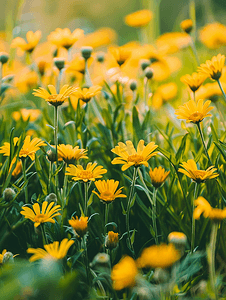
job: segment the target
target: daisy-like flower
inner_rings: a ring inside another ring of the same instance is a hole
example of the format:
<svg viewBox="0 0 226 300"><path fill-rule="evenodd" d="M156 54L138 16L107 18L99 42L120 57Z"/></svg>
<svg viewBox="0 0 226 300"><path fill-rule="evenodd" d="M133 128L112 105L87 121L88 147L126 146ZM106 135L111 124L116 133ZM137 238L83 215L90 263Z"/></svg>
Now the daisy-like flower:
<svg viewBox="0 0 226 300"><path fill-rule="evenodd" d="M86 103L88 103L91 99L91 98L95 96L101 92L102 87L98 85L87 88L79 88L81 87L76 88L72 95L76 96L79 99Z"/></svg>
<svg viewBox="0 0 226 300"><path fill-rule="evenodd" d="M22 157L25 158L28 156L33 160L35 159L35 153L39 150L41 146L45 146L46 145L44 141L38 138L33 138L32 141L30 135L26 136L22 147L19 153L19 157L22 158Z"/></svg>
<svg viewBox="0 0 226 300"><path fill-rule="evenodd" d="M116 199L114 198L123 198L127 197L126 195L122 194L121 195L122 189L124 187L122 187L117 190L118 184L119 186L119 181L115 181L112 179L110 180L101 180L95 181L95 185L98 190L100 194L99 194L95 191L91 191L94 193L98 196L100 200L107 204L110 203Z"/></svg>
<svg viewBox="0 0 226 300"><path fill-rule="evenodd" d="M189 159L187 162L183 162L181 165L182 168L179 168L178 171L184 174L190 178L194 181L198 183L204 182L208 179L212 179L217 177L219 174L214 172L217 170L214 166L210 166L207 170L198 170L197 166L194 160L193 159Z"/></svg>
<svg viewBox="0 0 226 300"><path fill-rule="evenodd" d="M120 157L117 157L112 160L112 164L123 164L122 168L120 169L123 171L127 170L128 168L132 166L137 167L141 165L146 165L144 166L148 167L148 161L149 159L157 154L158 153L153 151L158 147L154 142L150 142L147 146L144 146L144 140L140 140L137 147L137 152L135 149L133 144L129 139L125 144L119 141L118 146L117 146L111 150L114 153Z"/></svg>
<svg viewBox="0 0 226 300"><path fill-rule="evenodd" d="M216 221L220 221L226 218L226 208L222 209L214 208L212 208L208 201L204 198L200 196L194 202L194 203L196 207L194 210L193 215L194 219L195 219L199 220L202 213L205 218L209 218Z"/></svg>
<svg viewBox="0 0 226 300"><path fill-rule="evenodd" d="M4 142L3 146L0 147L0 153L3 153L3 156L10 156L10 143L6 142ZM16 145L19 139L18 137L14 137L13 140L14 146Z"/></svg>
<svg viewBox="0 0 226 300"><path fill-rule="evenodd" d="M149 175L151 179L152 185L156 188L160 187L164 182L168 176L170 172L171 171L167 171L166 173L165 169L160 166L157 169L157 167L152 170L152 168L150 168Z"/></svg>
<svg viewBox="0 0 226 300"><path fill-rule="evenodd" d="M75 160L77 161L81 158L89 159L88 158L87 154L86 156L88 150L78 148L80 147L78 146L77 146L73 148L72 145L68 145L60 144L57 149L58 151L58 160L60 161L64 160L67 163L71 163Z"/></svg>
<svg viewBox="0 0 226 300"><path fill-rule="evenodd" d="M192 75L187 74L181 77L181 81L186 84L187 84L190 89L194 92L198 90L201 85L202 85L205 80L207 76L203 74L194 72Z"/></svg>
<svg viewBox="0 0 226 300"><path fill-rule="evenodd" d="M15 121L19 121L22 116L22 119L25 123L29 118L30 123L31 122L35 121L41 114L41 111L38 109L21 109L20 111L16 111L12 113L12 116Z"/></svg>
<svg viewBox="0 0 226 300"><path fill-rule="evenodd" d="M200 39L203 44L207 47L211 49L216 49L226 44L226 26L220 23L216 22L214 23L208 24L201 29L200 32Z"/></svg>
<svg viewBox="0 0 226 300"><path fill-rule="evenodd" d="M2 264L4 255L7 251L5 248L0 255L0 266Z"/></svg>
<svg viewBox="0 0 226 300"><path fill-rule="evenodd" d="M212 101L208 100L203 104L203 99L199 99L197 104L194 100L190 100L183 105L178 108L175 112L176 116L177 114L177 119L182 119L186 120L187 123L191 122L196 124L200 122L205 118L211 116L211 114L209 114L209 111L213 109L212 105L210 108L209 106L211 102Z"/></svg>
<svg viewBox="0 0 226 300"><path fill-rule="evenodd" d="M114 231L109 231L108 234L105 239L105 247L111 250L117 247L119 241L118 234L119 233L112 232Z"/></svg>
<svg viewBox="0 0 226 300"><path fill-rule="evenodd" d="M41 248L36 248L38 249L33 248L29 248L27 249L27 253L30 253L34 255L30 257L29 261L32 262L33 262L40 259L45 259L50 260L48 259L57 260L63 259L66 256L69 249L72 245L74 242L73 240L69 240L66 238L61 241L60 246L58 241L56 241L50 244L46 245L44 245L45 250Z"/></svg>
<svg viewBox="0 0 226 300"><path fill-rule="evenodd" d="M78 237L83 237L86 233L88 230L88 217L84 217L82 216L78 219L77 215L76 218L76 220L73 216L72 219L68 221L70 225L73 229L75 233Z"/></svg>
<svg viewBox="0 0 226 300"><path fill-rule="evenodd" d="M125 17L124 20L126 24L127 25L131 27L143 27L147 25L151 20L153 16L153 14L150 10L146 9L142 10L140 10L130 14Z"/></svg>
<svg viewBox="0 0 226 300"><path fill-rule="evenodd" d="M117 264L112 268L111 277L111 278L113 282L113 288L116 290L121 290L121 289L134 286L136 282L136 276L138 275L138 271L136 263L130 256L126 256L120 260L118 264Z"/></svg>
<svg viewBox="0 0 226 300"><path fill-rule="evenodd" d="M44 99L49 103L54 106L58 106L62 105L65 101L75 90L75 88L68 85L64 85L60 90L59 94L57 93L56 88L52 85L48 85L48 90L49 88L50 93L45 89L41 87L38 89L34 89L35 93L34 91L33 95Z"/></svg>
<svg viewBox="0 0 226 300"><path fill-rule="evenodd" d="M187 20L183 20L180 24L181 29L185 32L189 34L192 30L193 26L193 21L190 19L185 19Z"/></svg>
<svg viewBox="0 0 226 300"><path fill-rule="evenodd" d="M55 45L59 48L59 47L63 47L66 49L68 49L72 47L74 43L78 41L84 35L84 31L81 29L76 29L72 32L67 28L62 29L60 28L56 28L56 30L50 33L50 34L48 37L48 41L52 42Z"/></svg>
<svg viewBox="0 0 226 300"><path fill-rule="evenodd" d="M53 223L55 223L55 220L53 218L59 215L60 215L59 210L61 209L59 204L53 207L53 206L55 203L56 202L51 202L48 206L48 201L44 201L42 204L42 208L40 211L40 205L37 203L36 203L32 206L33 210L29 207L27 206L23 206L22 209L23 209L20 213L25 216L24 217L29 219L34 222L34 226L37 227L42 223L48 222Z"/></svg>
<svg viewBox="0 0 226 300"><path fill-rule="evenodd" d="M68 175L73 176L72 178L74 181L81 180L85 182L91 181L95 181L95 179L100 178L103 176L101 175L107 173L107 170L102 167L104 166L97 166L97 163L91 163L91 162L87 164L86 169L82 169L84 168L80 165L75 166L75 165L70 164L69 167L66 168L66 172L68 172L64 175Z"/></svg>
<svg viewBox="0 0 226 300"><path fill-rule="evenodd" d="M23 38L19 37L17 37L12 41L11 46L13 48L19 48L23 51L29 52L31 53L37 45L41 37L41 31L39 30L35 32L29 31L26 34L27 43Z"/></svg>
<svg viewBox="0 0 226 300"><path fill-rule="evenodd" d="M225 55L218 54L217 56L212 57L212 59L211 60L207 60L205 64L201 64L199 68L198 66L198 70L201 74L202 73L215 80L219 80L219 79L221 76L225 61Z"/></svg>
<svg viewBox="0 0 226 300"><path fill-rule="evenodd" d="M137 260L137 263L138 267L143 268L149 267L152 268L165 268L169 267L179 260L181 256L179 251L177 251L173 244L162 244L160 245L154 245L144 249L141 255Z"/></svg>
<svg viewBox="0 0 226 300"><path fill-rule="evenodd" d="M131 57L132 53L133 50L137 48L137 45L129 44L127 44L119 47L113 46L109 47L109 52L112 54L119 65L120 66L124 64L126 60L127 60Z"/></svg>

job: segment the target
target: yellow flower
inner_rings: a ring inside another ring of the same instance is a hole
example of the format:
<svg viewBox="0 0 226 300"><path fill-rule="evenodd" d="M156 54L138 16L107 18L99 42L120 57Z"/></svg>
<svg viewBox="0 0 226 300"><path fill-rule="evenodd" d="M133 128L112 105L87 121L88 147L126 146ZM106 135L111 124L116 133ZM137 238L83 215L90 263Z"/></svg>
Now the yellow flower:
<svg viewBox="0 0 226 300"><path fill-rule="evenodd" d="M170 172L170 171L165 172L165 169L160 166L158 168L156 167L153 171L151 167L149 173L152 183L152 185L156 188L160 187L164 182L168 176Z"/></svg>
<svg viewBox="0 0 226 300"><path fill-rule="evenodd" d="M181 29L185 32L189 34L192 30L193 26L193 21L191 19L187 19L183 21L180 23L180 25Z"/></svg>
<svg viewBox="0 0 226 300"><path fill-rule="evenodd" d="M37 227L42 223L48 222L53 223L55 223L55 220L53 218L61 214L58 212L60 209L60 205L52 206L56 203L55 202L51 202L48 206L48 202L46 201L45 200L42 204L42 208L40 212L40 205L37 203L36 203L32 206L33 208L33 210L27 206L23 206L22 209L24 210L20 212L24 217L29 219L34 222L34 226Z"/></svg>
<svg viewBox="0 0 226 300"><path fill-rule="evenodd" d="M214 172L217 170L214 166L210 166L207 170L198 170L195 162L193 159L189 159L187 162L183 162L180 166L184 168L179 168L178 171L184 174L190 178L198 183L204 182L208 179L212 179L218 176L219 176L219 174Z"/></svg>
<svg viewBox="0 0 226 300"><path fill-rule="evenodd" d="M208 201L204 198L200 196L194 202L196 207L193 214L194 218L198 220L200 217L202 213L205 218L209 218L213 220L219 221L226 218L226 208L222 209L214 208L212 208Z"/></svg>
<svg viewBox="0 0 226 300"><path fill-rule="evenodd" d="M68 85L64 85L60 90L59 94L57 93L56 88L52 85L48 85L48 90L49 88L50 94L48 91L41 87L38 89L34 89L35 93L34 91L33 95L44 99L46 101L54 106L58 106L63 104L65 101L70 95L71 94L75 92L75 88Z"/></svg>
<svg viewBox="0 0 226 300"><path fill-rule="evenodd" d="M183 105L178 108L175 112L176 116L177 114L177 119L182 119L186 120L187 123L191 122L196 124L200 122L206 117L212 116L208 112L214 108L209 106L211 102L212 101L208 100L203 104L203 100L201 99L199 99L197 104L194 100L190 100Z"/></svg>
<svg viewBox="0 0 226 300"><path fill-rule="evenodd" d="M176 84L172 82L166 84L164 84L158 87L152 98L152 107L156 109L159 109L165 101L166 102L176 97L178 88Z"/></svg>
<svg viewBox="0 0 226 300"><path fill-rule="evenodd" d="M69 167L66 168L66 175L71 175L73 180L78 181L76 180L81 180L85 182L91 181L95 181L95 179L100 178L103 176L101 175L107 173L107 170L102 167L104 166L97 166L97 163L91 163L91 162L87 164L86 169L82 169L84 168L80 165L75 166L75 165L70 164Z"/></svg>
<svg viewBox="0 0 226 300"><path fill-rule="evenodd" d="M22 164L21 160L19 160L16 165L12 173L13 178L14 177L17 177L22 171ZM11 164L10 165L9 172L11 171L12 167L16 161L16 157L15 156L12 160Z"/></svg>
<svg viewBox="0 0 226 300"><path fill-rule="evenodd" d="M3 146L0 147L0 153L3 153L3 156L10 156L10 143L6 142L4 142ZM14 146L16 145L19 139L18 137L14 137L13 140Z"/></svg>
<svg viewBox="0 0 226 300"><path fill-rule="evenodd" d="M17 73L14 79L15 83L15 85L19 90L20 92L24 94L29 92L29 91L37 86L38 81L38 77L37 72L33 71L35 70L31 70L28 68L24 68L22 71Z"/></svg>
<svg viewBox="0 0 226 300"><path fill-rule="evenodd" d="M34 255L29 258L30 262L33 262L40 259L47 259L59 260L65 257L66 256L69 249L74 242L75 241L71 240L70 241L66 238L61 241L60 246L58 241L56 241L50 244L46 245L44 245L45 250L40 248L35 249L33 248L29 248L27 249L27 253L30 253Z"/></svg>
<svg viewBox="0 0 226 300"><path fill-rule="evenodd" d="M217 82L216 81L212 83L208 83L202 86L196 93L196 99L209 99L213 102L215 102L222 96L222 92ZM226 89L226 83L224 82L221 83L224 90Z"/></svg>
<svg viewBox="0 0 226 300"><path fill-rule="evenodd" d="M117 146L111 150L114 153L120 157L118 157L113 159L112 164L123 164L122 169L121 167L122 171L123 171L127 170L130 166L134 166L137 167L141 165L146 165L144 166L148 167L148 161L149 159L157 154L158 153L153 151L158 147L154 142L150 142L147 146L144 146L144 140L140 140L137 147L137 152L135 149L131 141L129 139L125 144L119 141L118 146Z"/></svg>
<svg viewBox="0 0 226 300"><path fill-rule="evenodd" d="M94 193L105 203L107 204L110 203L116 199L114 198L119 198L126 197L126 195L122 194L121 194L123 186L116 191L117 187L118 187L119 181L115 181L112 179L110 180L99 180L95 182L95 185L98 190L101 193L99 194L95 191L91 191Z"/></svg>
<svg viewBox="0 0 226 300"><path fill-rule="evenodd" d="M153 16L153 14L150 10L146 9L143 9L130 14L126 16L124 20L127 25L133 27L142 27L147 25L151 20Z"/></svg>
<svg viewBox="0 0 226 300"><path fill-rule="evenodd" d="M211 57L213 58L211 60L207 60L205 64L201 64L200 67L198 67L199 72L202 73L215 80L218 80L221 76L225 61L225 56L220 54L216 55L218 56Z"/></svg>
<svg viewBox="0 0 226 300"><path fill-rule="evenodd" d="M168 235L168 239L169 243L176 243L174 244L180 243L181 245L181 243L185 244L187 240L187 238L185 234L181 232L172 232Z"/></svg>
<svg viewBox="0 0 226 300"><path fill-rule="evenodd" d="M157 46L160 52L167 54L171 54L176 52L180 50L181 49L188 47L191 43L191 39L189 35L185 33L179 32L168 32L170 33L165 33L158 38L156 42L157 44Z"/></svg>
<svg viewBox="0 0 226 300"><path fill-rule="evenodd" d="M127 287L131 287L135 285L135 279L138 274L138 270L135 262L132 257L126 256L120 260L118 264L117 264L112 268L111 277L111 278L113 282L113 288L116 290L120 290Z"/></svg>
<svg viewBox="0 0 226 300"><path fill-rule="evenodd" d="M112 46L108 48L109 51L113 56L117 62L120 66L124 64L131 56L134 50L140 47L139 46L137 43L131 42L121 46Z"/></svg>
<svg viewBox="0 0 226 300"><path fill-rule="evenodd" d="M77 236L79 237L83 237L86 233L88 229L88 217L84 217L82 216L78 219L77 215L76 218L76 220L73 216L72 218L73 219L68 221L70 225L74 230Z"/></svg>
<svg viewBox="0 0 226 300"><path fill-rule="evenodd" d="M181 77L181 81L189 86L190 89L194 92L198 90L201 85L202 85L206 78L207 77L203 74L194 72L192 75L190 75L188 74Z"/></svg>
<svg viewBox="0 0 226 300"><path fill-rule="evenodd" d="M172 265L178 260L180 259L180 255L179 251L176 250L173 244L163 244L159 245L154 245L144 249L141 255L137 260L137 263L138 267L143 268L149 267L152 268L166 268Z"/></svg>
<svg viewBox="0 0 226 300"><path fill-rule="evenodd" d="M118 233L112 232L114 231L109 231L108 234L105 239L105 247L111 250L117 247L119 241L118 237Z"/></svg>
<svg viewBox="0 0 226 300"><path fill-rule="evenodd" d="M84 35L84 31L81 29L76 29L72 32L67 28L62 29L60 28L56 28L56 30L50 33L50 34L48 37L48 41L52 42L55 45L59 48L59 47L63 47L66 49L68 49L73 46L74 43L80 39Z"/></svg>
<svg viewBox="0 0 226 300"><path fill-rule="evenodd" d="M19 158L24 157L24 158L28 156L33 160L35 159L35 153L39 150L41 146L45 146L46 145L45 142L40 139L36 137L31 140L31 138L28 134L28 136L26 136L22 147L19 153Z"/></svg>
<svg viewBox="0 0 226 300"><path fill-rule="evenodd" d="M226 26L220 23L216 22L217 23L208 24L200 30L200 39L202 43L206 46L211 49L216 49L226 44Z"/></svg>
<svg viewBox="0 0 226 300"><path fill-rule="evenodd" d="M25 122L29 119L30 122L32 122L34 121L40 116L41 112L39 109L21 109L20 111L16 111L12 113L12 116L15 121L19 121L22 116L22 120Z"/></svg>
<svg viewBox="0 0 226 300"><path fill-rule="evenodd" d="M5 248L0 255L0 264L2 264L4 255L7 251Z"/></svg>
<svg viewBox="0 0 226 300"><path fill-rule="evenodd" d="M58 151L58 160L60 161L64 160L66 163L70 163L74 161L75 159L76 161L82 158L88 159L88 156L86 156L88 150L83 149L79 149L79 146L74 147L74 148L70 145L59 144L57 149Z"/></svg>
<svg viewBox="0 0 226 300"><path fill-rule="evenodd" d="M88 103L91 99L93 97L100 93L102 87L97 85L89 88L81 88L79 87L74 90L73 94L81 100L86 103Z"/></svg>
<svg viewBox="0 0 226 300"><path fill-rule="evenodd" d="M31 53L34 49L38 43L41 37L41 31L39 30L35 32L29 31L26 34L27 43L23 38L19 37L17 37L12 41L11 46L13 48L19 48L24 51L30 52Z"/></svg>

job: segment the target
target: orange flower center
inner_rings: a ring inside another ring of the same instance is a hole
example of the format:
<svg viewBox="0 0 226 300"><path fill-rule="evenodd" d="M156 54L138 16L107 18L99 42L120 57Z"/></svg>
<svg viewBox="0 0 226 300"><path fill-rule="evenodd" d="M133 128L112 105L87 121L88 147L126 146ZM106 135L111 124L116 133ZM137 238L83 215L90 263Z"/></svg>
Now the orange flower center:
<svg viewBox="0 0 226 300"><path fill-rule="evenodd" d="M88 179L88 180L93 177L93 173L89 171L85 170L84 170L82 171L78 174L78 176L79 178L84 179Z"/></svg>
<svg viewBox="0 0 226 300"><path fill-rule="evenodd" d="M134 165L139 165L143 160L143 156L136 154L134 155L132 155L128 156L128 162L133 162L136 164Z"/></svg>
<svg viewBox="0 0 226 300"><path fill-rule="evenodd" d="M203 120L203 118L204 118L202 113L198 112L194 112L196 113L191 114L189 118L191 120L193 121L191 122L195 122L195 123Z"/></svg>
<svg viewBox="0 0 226 300"><path fill-rule="evenodd" d="M36 223L41 223L45 222L48 218L48 216L44 214L39 214L35 216L34 221Z"/></svg>
<svg viewBox="0 0 226 300"><path fill-rule="evenodd" d="M115 198L113 193L109 191L105 191L100 194L100 198L105 201L113 201Z"/></svg>

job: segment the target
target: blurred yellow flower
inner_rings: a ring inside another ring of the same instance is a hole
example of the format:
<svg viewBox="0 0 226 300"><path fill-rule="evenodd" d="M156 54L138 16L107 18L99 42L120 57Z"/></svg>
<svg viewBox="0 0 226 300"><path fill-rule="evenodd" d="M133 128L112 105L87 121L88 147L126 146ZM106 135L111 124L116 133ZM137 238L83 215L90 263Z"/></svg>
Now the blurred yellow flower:
<svg viewBox="0 0 226 300"><path fill-rule="evenodd" d="M150 168L149 173L149 175L151 179L152 185L156 188L160 187L164 182L168 176L170 172L171 171L167 171L166 173L165 169L160 166L157 169L157 167L152 170L152 168Z"/></svg>
<svg viewBox="0 0 226 300"><path fill-rule="evenodd" d="M199 73L194 72L192 75L187 74L181 77L181 82L182 82L188 85L190 89L194 92L198 90L199 88L203 83L207 77L206 75Z"/></svg>
<svg viewBox="0 0 226 300"><path fill-rule="evenodd" d="M6 142L4 142L3 146L0 147L0 153L3 153L3 156L10 156L10 143ZM14 147L16 145L19 139L18 137L14 137L13 140Z"/></svg>
<svg viewBox="0 0 226 300"><path fill-rule="evenodd" d="M30 122L32 122L34 121L40 116L41 112L39 109L25 109L25 108L18 111L14 111L12 114L12 116L15 121L19 121L21 117L24 122L26 122L28 119L29 117Z"/></svg>
<svg viewBox="0 0 226 300"><path fill-rule="evenodd" d="M19 72L17 73L14 79L15 85L19 90L20 92L24 94L29 92L29 91L37 86L38 82L38 77L37 73L33 70L31 70L28 68L24 68Z"/></svg>
<svg viewBox="0 0 226 300"><path fill-rule="evenodd" d="M122 189L124 187L122 187L117 190L118 184L119 186L119 181L116 181L112 179L110 180L101 180L95 181L95 185L98 190L100 194L99 194L95 191L91 191L94 193L98 196L100 200L107 204L110 203L116 199L114 198L123 198L127 197L126 195L122 194L121 195Z"/></svg>
<svg viewBox="0 0 226 300"><path fill-rule="evenodd" d="M182 232L171 232L168 236L168 241L176 246L177 245L183 245L181 244L185 245L187 241L187 236Z"/></svg>
<svg viewBox="0 0 226 300"><path fill-rule="evenodd" d="M153 108L157 110L158 109L166 102L170 100L171 100L177 96L177 93L178 89L176 83L170 82L171 83L164 84L159 86L155 92L152 98L151 97L152 101L151 104Z"/></svg>
<svg viewBox="0 0 226 300"><path fill-rule="evenodd" d="M88 103L91 99L93 97L100 93L102 88L101 86L95 85L97 86L92 86L89 88L81 88L79 87L75 88L74 92L73 93L76 97L86 103Z"/></svg>
<svg viewBox="0 0 226 300"><path fill-rule="evenodd" d="M206 101L203 105L203 100L201 99L199 99L197 103L193 100L190 100L183 105L178 108L175 112L176 116L177 114L177 119L182 119L186 120L187 123L191 122L196 124L197 123L201 122L205 117L208 117L212 115L208 112L213 109L212 105L210 108L209 106L211 102L210 100Z"/></svg>
<svg viewBox="0 0 226 300"><path fill-rule="evenodd" d="M3 259L4 255L7 251L5 248L0 255L0 264L2 264Z"/></svg>
<svg viewBox="0 0 226 300"><path fill-rule="evenodd" d="M200 39L203 44L207 47L211 49L216 49L226 44L226 26L220 23L217 22L215 23L208 24L200 30Z"/></svg>
<svg viewBox="0 0 226 300"><path fill-rule="evenodd" d="M97 166L97 163L93 163L89 162L86 167L86 169L82 169L84 168L80 165L75 166L75 165L70 164L69 167L66 168L66 172L68 172L64 175L68 175L73 176L72 178L74 181L81 180L85 182L91 181L95 181L95 179L100 178L103 176L101 175L107 173L107 170L102 167L104 166Z"/></svg>
<svg viewBox="0 0 226 300"><path fill-rule="evenodd" d="M116 290L120 290L125 288L134 286L136 277L138 274L138 270L135 262L132 257L126 256L120 260L119 263L112 267L111 278L113 282L113 288Z"/></svg>
<svg viewBox="0 0 226 300"><path fill-rule="evenodd" d="M153 17L153 13L149 10L147 9L143 9L130 14L126 16L125 16L124 20L127 25L133 27L141 27L145 26L151 21Z"/></svg>
<svg viewBox="0 0 226 300"><path fill-rule="evenodd" d="M41 146L46 146L46 143L42 140L36 137L31 140L31 137L28 135L27 135L24 140L23 145L19 153L19 157L22 158L20 157L26 158L28 155L33 161L35 158L35 153L39 150Z"/></svg>
<svg viewBox="0 0 226 300"><path fill-rule="evenodd" d="M225 61L225 55L218 54L217 56L212 57L212 59L211 60L207 60L205 64L201 64L199 68L198 66L198 71L211 78L215 80L218 80L221 76Z"/></svg>
<svg viewBox="0 0 226 300"><path fill-rule="evenodd" d="M81 216L78 220L78 218L76 215L76 220L73 216L72 219L68 221L70 225L73 229L78 237L83 237L86 233L88 229L88 217L85 217Z"/></svg>
<svg viewBox="0 0 226 300"><path fill-rule="evenodd" d="M222 209L214 208L212 208L208 201L204 198L200 196L194 201L196 208L195 208L193 213L194 219L195 219L199 220L202 213L205 218L209 218L216 221L219 221L226 218L226 208Z"/></svg>
<svg viewBox="0 0 226 300"><path fill-rule="evenodd" d="M179 32L171 32L167 33L162 34L164 35L159 36L156 42L158 49L158 50L162 52L162 53L169 54L177 52L181 49L185 48L191 45L191 39L189 35L185 33Z"/></svg>
<svg viewBox="0 0 226 300"><path fill-rule="evenodd" d="M16 165L12 173L12 176L16 178L22 171L22 164L21 160L19 160ZM11 171L12 167L16 161L16 157L15 156L12 160L12 161L10 165L9 172Z"/></svg>
<svg viewBox="0 0 226 300"><path fill-rule="evenodd" d="M181 29L185 32L189 34L192 30L193 26L193 21L190 19L185 19L187 20L183 20L180 24Z"/></svg>
<svg viewBox="0 0 226 300"><path fill-rule="evenodd" d="M33 249L35 248L29 248L27 249L27 253L30 253L34 255L30 257L29 261L32 262L33 262L40 259L47 259L47 260L51 259L55 260L59 260L65 257L66 256L69 249L75 241L71 240L70 241L66 238L61 241L60 246L58 241L56 241L50 244L46 245L44 245L45 250L41 248Z"/></svg>
<svg viewBox="0 0 226 300"><path fill-rule="evenodd" d="M140 140L137 147L137 152L135 149L132 142L129 139L125 144L119 141L118 146L117 146L111 150L114 153L120 157L117 157L112 160L112 164L123 164L122 169L121 167L122 171L128 170L127 169L132 166L137 167L141 165L146 165L144 166L148 167L148 161L149 159L157 154L158 153L153 151L158 147L154 142L150 142L147 146L144 146L144 140Z"/></svg>
<svg viewBox="0 0 226 300"><path fill-rule="evenodd" d="M23 206L22 209L21 214L25 216L24 217L29 219L34 222L34 226L37 227L42 223L48 222L53 223L55 223L55 220L53 218L59 215L60 215L59 210L61 209L59 204L53 207L53 206L55 203L56 202L51 202L49 205L47 200L42 203L42 208L40 212L40 205L37 203L35 203L32 207L33 209L27 206Z"/></svg>
<svg viewBox="0 0 226 300"><path fill-rule="evenodd" d="M119 66L123 65L130 57L133 51L133 50L137 49L137 44L132 42L127 44L126 44L122 46L112 46L108 48L109 51L113 56L117 62Z"/></svg>
<svg viewBox="0 0 226 300"><path fill-rule="evenodd" d="M68 49L73 46L74 43L80 39L84 35L84 31L81 29L76 29L72 32L67 28L62 29L60 28L56 28L56 30L50 33L50 34L48 37L48 41L52 42L55 45L59 48L59 47L63 47L66 49Z"/></svg>
<svg viewBox="0 0 226 300"><path fill-rule="evenodd" d="M112 232L114 231L109 231L108 234L105 239L105 247L111 250L117 247L119 241L118 234L119 233Z"/></svg>
<svg viewBox="0 0 226 300"><path fill-rule="evenodd" d="M219 174L214 172L218 170L212 166L211 166L206 170L198 170L197 166L194 160L193 159L189 159L187 162L183 162L180 164L182 168L179 168L178 171L184 174L193 180L198 183L204 182L208 179L212 179L218 176L219 176Z"/></svg>
<svg viewBox="0 0 226 300"><path fill-rule="evenodd" d="M41 37L41 31L39 30L35 32L29 31L26 34L27 43L23 38L19 37L17 37L12 41L11 46L13 48L19 48L24 51L30 52L31 53L37 45Z"/></svg>
<svg viewBox="0 0 226 300"><path fill-rule="evenodd" d="M140 268L148 268L146 267L155 268L165 268L169 267L179 260L181 256L179 251L177 251L173 244L162 244L160 245L154 245L144 249L141 255L137 260L137 266Z"/></svg>
<svg viewBox="0 0 226 300"><path fill-rule="evenodd" d="M79 160L81 158L89 159L88 158L87 154L86 156L88 150L78 148L80 147L78 146L77 146L73 148L72 145L69 145L59 144L57 149L58 151L58 160L60 161L64 160L67 163L72 163L75 159L76 161Z"/></svg>
<svg viewBox="0 0 226 300"><path fill-rule="evenodd" d="M216 81L212 83L208 83L200 87L201 88L197 91L195 96L197 100L200 99L209 99L213 102L214 102L219 99L219 96L222 96L222 92L217 82ZM223 89L226 89L226 83L224 82L220 83L222 84Z"/></svg>

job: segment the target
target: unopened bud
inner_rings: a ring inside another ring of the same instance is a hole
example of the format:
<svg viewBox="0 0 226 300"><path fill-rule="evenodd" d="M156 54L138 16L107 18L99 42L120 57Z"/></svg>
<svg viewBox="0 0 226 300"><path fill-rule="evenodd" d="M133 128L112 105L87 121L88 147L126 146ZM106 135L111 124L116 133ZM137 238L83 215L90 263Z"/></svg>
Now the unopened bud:
<svg viewBox="0 0 226 300"><path fill-rule="evenodd" d="M97 61L101 63L103 63L105 59L105 53L103 52L99 52L97 55Z"/></svg>
<svg viewBox="0 0 226 300"><path fill-rule="evenodd" d="M130 83L130 88L133 92L134 91L137 89L137 81L135 80L131 80Z"/></svg>
<svg viewBox="0 0 226 300"><path fill-rule="evenodd" d="M50 162L55 162L56 160L56 153L54 151L50 150L48 150L47 153L47 157Z"/></svg>
<svg viewBox="0 0 226 300"><path fill-rule="evenodd" d="M55 65L58 69L60 71L64 68L65 64L65 59L63 58L55 57L53 60Z"/></svg>
<svg viewBox="0 0 226 300"><path fill-rule="evenodd" d="M57 198L56 194L52 193L50 193L50 194L46 196L45 201L46 201L50 204L52 202L58 203L57 202Z"/></svg>
<svg viewBox="0 0 226 300"><path fill-rule="evenodd" d="M2 264L9 263L13 263L14 262L14 258L12 253L10 252L6 252L3 257Z"/></svg>
<svg viewBox="0 0 226 300"><path fill-rule="evenodd" d="M175 248L181 252L181 255L185 254L184 253L185 248L187 241L187 237L184 233L180 232L172 232L168 235L168 239L169 243L172 243L175 247Z"/></svg>
<svg viewBox="0 0 226 300"><path fill-rule="evenodd" d="M108 254L104 253L98 253L94 258L91 264L91 267L95 267L96 268L100 267L105 268L110 268L110 258Z"/></svg>
<svg viewBox="0 0 226 300"><path fill-rule="evenodd" d="M4 201L9 202L14 198L16 194L14 190L11 188L6 188L3 192L3 197Z"/></svg>
<svg viewBox="0 0 226 300"><path fill-rule="evenodd" d="M143 71L148 67L149 67L151 63L150 60L146 59L142 59L140 62L140 65Z"/></svg>
<svg viewBox="0 0 226 300"><path fill-rule="evenodd" d="M0 52L0 62L3 64L7 63L9 58L9 57L8 53L4 52Z"/></svg>
<svg viewBox="0 0 226 300"><path fill-rule="evenodd" d="M86 60L90 58L93 50L93 48L88 46L85 46L81 48L81 53L84 59Z"/></svg>
<svg viewBox="0 0 226 300"><path fill-rule="evenodd" d="M118 233L114 233L113 231L109 231L108 234L105 239L105 247L111 250L117 247L118 243Z"/></svg>
<svg viewBox="0 0 226 300"><path fill-rule="evenodd" d="M153 76L153 72L151 68L149 67L147 67L144 72L145 76L147 79L151 79Z"/></svg>

